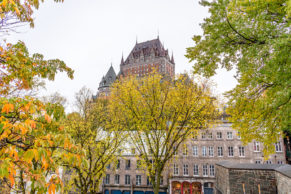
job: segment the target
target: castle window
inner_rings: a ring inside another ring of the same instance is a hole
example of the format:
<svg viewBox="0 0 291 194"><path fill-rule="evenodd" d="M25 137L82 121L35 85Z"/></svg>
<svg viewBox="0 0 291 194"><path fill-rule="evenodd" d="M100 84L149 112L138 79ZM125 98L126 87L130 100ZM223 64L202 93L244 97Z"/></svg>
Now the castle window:
<svg viewBox="0 0 291 194"><path fill-rule="evenodd" d="M193 172L194 176L198 176L199 175L199 171L198 166L199 165L195 164L194 165L193 171L195 172Z"/></svg>
<svg viewBox="0 0 291 194"><path fill-rule="evenodd" d="M222 132L217 132L217 139L222 139Z"/></svg>
<svg viewBox="0 0 291 194"><path fill-rule="evenodd" d="M116 174L115 177L115 184L119 184L120 179L120 175Z"/></svg>
<svg viewBox="0 0 291 194"><path fill-rule="evenodd" d="M130 185L130 175L125 175L125 185Z"/></svg>
<svg viewBox="0 0 291 194"><path fill-rule="evenodd" d="M202 149L202 156L204 156L204 158L207 154L207 150L206 146L203 146Z"/></svg>
<svg viewBox="0 0 291 194"><path fill-rule="evenodd" d="M231 147L228 147L228 155L229 157L233 157L234 156L234 152L233 147L229 146Z"/></svg>
<svg viewBox="0 0 291 194"><path fill-rule="evenodd" d="M210 176L214 176L215 174L215 172L214 165L210 165L209 167L210 171Z"/></svg>
<svg viewBox="0 0 291 194"><path fill-rule="evenodd" d="M141 175L136 175L136 185L139 185L137 186L141 185Z"/></svg>
<svg viewBox="0 0 291 194"><path fill-rule="evenodd" d="M233 139L233 135L232 132L227 132L227 139Z"/></svg>
<svg viewBox="0 0 291 194"><path fill-rule="evenodd" d="M214 154L214 150L212 146L211 146L208 148L209 152L209 156L212 156L213 158Z"/></svg>
<svg viewBox="0 0 291 194"><path fill-rule="evenodd" d="M203 166L203 176L208 176L208 168L206 164L204 165Z"/></svg>
<svg viewBox="0 0 291 194"><path fill-rule="evenodd" d="M193 156L198 156L198 146L193 146Z"/></svg>
<svg viewBox="0 0 291 194"><path fill-rule="evenodd" d="M106 174L105 179L105 184L110 184L110 175L108 174Z"/></svg>
<svg viewBox="0 0 291 194"><path fill-rule="evenodd" d="M254 150L255 152L259 152L260 150L260 146L259 142L254 142Z"/></svg>
<svg viewBox="0 0 291 194"><path fill-rule="evenodd" d="M239 150L239 155L240 157L244 157L245 155L245 151L244 147L241 147L240 145Z"/></svg>
<svg viewBox="0 0 291 194"><path fill-rule="evenodd" d="M218 147L218 156L221 157L223 156L223 148L222 147Z"/></svg>
<svg viewBox="0 0 291 194"><path fill-rule="evenodd" d="M189 175L188 166L188 164L184 164L183 167L183 175L187 175L185 176Z"/></svg>
<svg viewBox="0 0 291 194"><path fill-rule="evenodd" d="M126 170L130 169L130 160L126 160Z"/></svg>
<svg viewBox="0 0 291 194"><path fill-rule="evenodd" d="M179 175L179 169L177 164L174 164L173 170L174 170L173 174L175 175Z"/></svg>
<svg viewBox="0 0 291 194"><path fill-rule="evenodd" d="M282 149L281 142L277 142L276 144L275 142L275 148L276 152L282 152Z"/></svg>

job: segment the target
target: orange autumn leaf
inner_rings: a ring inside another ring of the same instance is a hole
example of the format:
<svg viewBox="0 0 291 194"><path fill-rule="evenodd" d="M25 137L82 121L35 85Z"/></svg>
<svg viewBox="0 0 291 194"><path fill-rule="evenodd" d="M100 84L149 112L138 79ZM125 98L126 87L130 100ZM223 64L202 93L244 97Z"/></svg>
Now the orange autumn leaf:
<svg viewBox="0 0 291 194"><path fill-rule="evenodd" d="M0 112L5 113L6 113L6 114L13 111L14 109L14 105L12 104L8 104L10 103L6 104L2 107L2 111Z"/></svg>
<svg viewBox="0 0 291 194"><path fill-rule="evenodd" d="M49 124L51 121L51 119L49 115L47 114L45 114L45 119Z"/></svg>

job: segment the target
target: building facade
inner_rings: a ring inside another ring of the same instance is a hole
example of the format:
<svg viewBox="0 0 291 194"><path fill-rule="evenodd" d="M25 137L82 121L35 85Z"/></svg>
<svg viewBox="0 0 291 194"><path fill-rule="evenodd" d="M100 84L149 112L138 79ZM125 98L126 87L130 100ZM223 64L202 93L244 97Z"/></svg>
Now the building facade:
<svg viewBox="0 0 291 194"><path fill-rule="evenodd" d="M281 138L275 145L276 153L272 155L265 162L262 151L263 147L262 143L254 141L245 145L241 142L239 133L231 128L231 124L225 121L217 126L210 129L201 131L199 135L189 138L187 142L179 149L173 159L165 170L163 174L160 191L161 193L182 194L215 193L214 189L216 182L215 176L216 174L216 168L215 164L218 162L227 161L237 163L268 164L285 164L286 162L283 141ZM103 182L103 191L107 194L131 193L135 194L152 193L153 189L144 170L138 168L138 159L133 153L125 155L120 159L118 168L111 166L108 170L107 174Z"/></svg>
<svg viewBox="0 0 291 194"><path fill-rule="evenodd" d="M175 63L173 55L170 58L169 54L168 49L165 49L158 36L157 38L149 41L138 43L137 42L132 50L124 61L123 55L120 64L120 72L116 75L115 71L111 65L108 71L99 84L97 95L92 97L94 98L108 96L110 91L110 87L113 82L117 79L123 77L127 77L133 75L133 76L142 77L153 71L159 72L161 74L165 76L171 77L175 77Z"/></svg>
<svg viewBox="0 0 291 194"><path fill-rule="evenodd" d="M262 151L262 143L254 141L245 145L241 142L239 134L231 127L231 123L224 121L222 123L208 130L204 130L197 136L190 137L181 148L170 162L163 172L163 177L160 183L160 193L183 194L214 193L216 168L215 163L223 161L228 161L237 163L278 164L285 164L286 160L284 151L283 140L281 139L275 144L276 153L270 156L270 158L265 162ZM120 65L120 70L117 76L112 66L107 73L102 79L99 85L97 96L108 96L111 84L117 79L133 75L137 77L145 76L149 73L154 70L165 76L173 77L175 74L175 64L173 56L170 59L168 51L164 47L159 38L152 40L136 44L126 59L122 57ZM153 193L153 189L144 169L140 169L138 157L133 153L127 153L120 158L117 164L113 164L107 168L107 172L102 185L102 191L106 194L148 194Z"/></svg>

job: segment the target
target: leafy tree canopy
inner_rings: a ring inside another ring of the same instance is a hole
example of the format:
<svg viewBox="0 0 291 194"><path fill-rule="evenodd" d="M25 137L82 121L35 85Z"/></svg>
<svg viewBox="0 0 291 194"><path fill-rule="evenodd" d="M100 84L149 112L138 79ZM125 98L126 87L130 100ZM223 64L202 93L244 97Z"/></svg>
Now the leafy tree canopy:
<svg viewBox="0 0 291 194"><path fill-rule="evenodd" d="M290 123L291 107L290 103L291 95L291 39L290 26L291 0L218 0L214 1L202 0L200 5L209 7L210 17L206 18L201 25L203 30L203 36L195 35L193 39L196 45L187 49L187 56L191 61L195 62L194 68L194 72L208 77L213 76L218 68L224 68L228 70L235 68L237 71L236 79L238 80L238 85L226 94L229 99L229 113L232 117L233 127L241 132L243 141L247 142L253 139L261 141L265 144L264 151L266 155L274 150L273 142L276 142L284 130L290 130Z"/></svg>

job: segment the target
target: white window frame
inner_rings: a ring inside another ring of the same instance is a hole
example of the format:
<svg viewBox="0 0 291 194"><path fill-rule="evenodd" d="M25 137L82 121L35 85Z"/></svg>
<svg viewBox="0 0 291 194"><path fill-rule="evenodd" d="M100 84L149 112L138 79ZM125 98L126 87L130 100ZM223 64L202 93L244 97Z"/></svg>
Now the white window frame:
<svg viewBox="0 0 291 194"><path fill-rule="evenodd" d="M245 157L245 147L243 146L239 146L239 156L241 157Z"/></svg>
<svg viewBox="0 0 291 194"><path fill-rule="evenodd" d="M260 152L260 142L255 141L254 144L254 152Z"/></svg>
<svg viewBox="0 0 291 194"><path fill-rule="evenodd" d="M211 176L215 176L215 169L213 164L212 164L210 165L209 166L209 175Z"/></svg>
<svg viewBox="0 0 291 194"><path fill-rule="evenodd" d="M174 164L173 167L173 174L175 175L179 175L179 166L176 164Z"/></svg>
<svg viewBox="0 0 291 194"><path fill-rule="evenodd" d="M210 157L214 157L214 147L213 146L209 146L208 149L208 153Z"/></svg>
<svg viewBox="0 0 291 194"><path fill-rule="evenodd" d="M228 149L228 156L230 157L234 157L234 148L231 146L229 146Z"/></svg>
<svg viewBox="0 0 291 194"><path fill-rule="evenodd" d="M206 134L207 133L203 132L201 134L201 139L204 139L202 140L206 139Z"/></svg>
<svg viewBox="0 0 291 194"><path fill-rule="evenodd" d="M218 139L222 139L222 132L217 132L217 134L216 138ZM219 134L221 135L218 135Z"/></svg>
<svg viewBox="0 0 291 194"><path fill-rule="evenodd" d="M199 176L199 168L198 164L194 164L193 167L193 175L195 176Z"/></svg>
<svg viewBox="0 0 291 194"><path fill-rule="evenodd" d="M120 175L118 174L115 175L114 183L118 185L119 183L120 185Z"/></svg>
<svg viewBox="0 0 291 194"><path fill-rule="evenodd" d="M193 156L198 157L198 146L194 146L192 147L193 151Z"/></svg>
<svg viewBox="0 0 291 194"><path fill-rule="evenodd" d="M185 176L189 176L189 171L188 164L184 164L183 167L183 175Z"/></svg>
<svg viewBox="0 0 291 194"><path fill-rule="evenodd" d="M131 183L130 179L130 175L125 175L125 185L130 185Z"/></svg>
<svg viewBox="0 0 291 194"><path fill-rule="evenodd" d="M188 148L187 144L184 144L183 147L183 156L188 156Z"/></svg>
<svg viewBox="0 0 291 194"><path fill-rule="evenodd" d="M223 147L221 146L219 146L217 147L218 151L217 149L218 153L218 157L223 157Z"/></svg>
<svg viewBox="0 0 291 194"><path fill-rule="evenodd" d="M239 132L237 132L237 138L240 139L241 139L241 133Z"/></svg>
<svg viewBox="0 0 291 194"><path fill-rule="evenodd" d="M276 143L275 144L275 148L276 152L282 152L282 146L280 141Z"/></svg>
<svg viewBox="0 0 291 194"><path fill-rule="evenodd" d="M208 168L207 164L203 164L203 175L204 177L208 176Z"/></svg>
<svg viewBox="0 0 291 194"><path fill-rule="evenodd" d="M202 156L205 157L207 156L207 148L208 147L204 146L202 148Z"/></svg>
<svg viewBox="0 0 291 194"><path fill-rule="evenodd" d="M141 175L136 175L136 185L139 186L141 185Z"/></svg>
<svg viewBox="0 0 291 194"><path fill-rule="evenodd" d="M110 184L110 174L106 174L105 179L105 183L103 183L107 185Z"/></svg>
<svg viewBox="0 0 291 194"><path fill-rule="evenodd" d="M208 140L209 139L213 139L213 134L214 133L211 132L207 133Z"/></svg>
<svg viewBox="0 0 291 194"><path fill-rule="evenodd" d="M227 132L227 139L233 139L233 133L234 132L231 131Z"/></svg>

